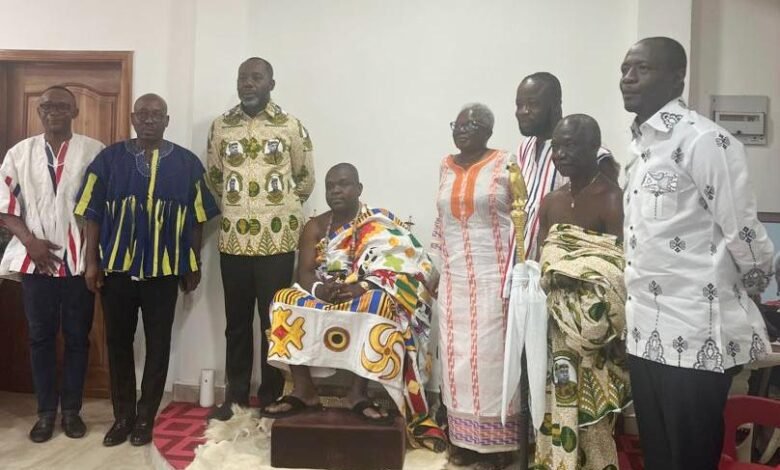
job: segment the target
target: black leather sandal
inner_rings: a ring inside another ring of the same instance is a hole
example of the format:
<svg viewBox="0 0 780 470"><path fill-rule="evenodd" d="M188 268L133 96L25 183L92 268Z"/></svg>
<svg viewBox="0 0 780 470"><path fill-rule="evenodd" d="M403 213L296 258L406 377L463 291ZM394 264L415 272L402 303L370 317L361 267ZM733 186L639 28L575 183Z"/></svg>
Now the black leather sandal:
<svg viewBox="0 0 780 470"><path fill-rule="evenodd" d="M390 424L394 419L381 406L374 402L369 400L361 400L352 407L351 411L355 413L362 418L367 421L379 424ZM370 409L381 415L384 413L385 415L376 418L369 416L364 413L366 409Z"/></svg>
<svg viewBox="0 0 780 470"><path fill-rule="evenodd" d="M322 405L319 403L315 405L308 405L297 397L291 395L287 395L281 397L271 404L267 405L260 410L260 415L267 418L276 419L288 417L308 411L316 411L322 409ZM290 406L290 408L282 411L274 412L268 410L269 407L277 404L286 404Z"/></svg>

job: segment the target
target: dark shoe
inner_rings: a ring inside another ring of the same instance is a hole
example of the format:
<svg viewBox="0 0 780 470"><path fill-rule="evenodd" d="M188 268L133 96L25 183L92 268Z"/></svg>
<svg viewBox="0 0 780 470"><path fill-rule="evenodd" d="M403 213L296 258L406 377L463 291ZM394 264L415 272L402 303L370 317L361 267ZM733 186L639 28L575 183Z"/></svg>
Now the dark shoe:
<svg viewBox="0 0 780 470"><path fill-rule="evenodd" d="M393 421L393 417L388 414L379 404L366 399L367 400L362 400L354 405L350 410L365 420L371 422L378 424L388 424ZM381 416L375 417L366 414L366 410L371 410Z"/></svg>
<svg viewBox="0 0 780 470"><path fill-rule="evenodd" d="M511 452L501 452L499 453L481 454L479 460L470 468L473 470L505 470L513 463L514 457Z"/></svg>
<svg viewBox="0 0 780 470"><path fill-rule="evenodd" d="M226 421L232 418L233 414L232 409L232 403L226 401L221 405L211 410L211 411L207 416L207 421L214 419L221 421Z"/></svg>
<svg viewBox="0 0 780 470"><path fill-rule="evenodd" d="M41 443L47 441L52 437L55 423L55 416L40 417L29 433L30 440L36 443Z"/></svg>
<svg viewBox="0 0 780 470"><path fill-rule="evenodd" d="M459 466L469 466L479 460L479 453L471 450L455 446L456 445L450 445L448 461L453 464Z"/></svg>
<svg viewBox="0 0 780 470"><path fill-rule="evenodd" d="M130 443L134 446L142 446L152 442L153 420L145 420L137 419L130 436Z"/></svg>
<svg viewBox="0 0 780 470"><path fill-rule="evenodd" d="M502 470L505 468L499 464L496 460L489 457L484 457L479 460L473 465L472 470Z"/></svg>
<svg viewBox="0 0 780 470"><path fill-rule="evenodd" d="M103 441L103 445L109 447L118 445L126 441L132 430L133 429L134 419L130 418L120 418L115 421L111 428L106 434Z"/></svg>
<svg viewBox="0 0 780 470"><path fill-rule="evenodd" d="M83 437L86 433L86 426L85 424L79 415L63 415L61 422L61 424L66 436L70 438L79 438Z"/></svg>
<svg viewBox="0 0 780 470"><path fill-rule="evenodd" d="M278 398L274 403L267 405L260 409L260 416L273 419L276 419L288 417L305 412L322 410L322 405L319 403L313 405L309 405L300 399L292 395L288 395ZM279 411L269 411L269 407L278 404L285 404L289 406L287 409Z"/></svg>

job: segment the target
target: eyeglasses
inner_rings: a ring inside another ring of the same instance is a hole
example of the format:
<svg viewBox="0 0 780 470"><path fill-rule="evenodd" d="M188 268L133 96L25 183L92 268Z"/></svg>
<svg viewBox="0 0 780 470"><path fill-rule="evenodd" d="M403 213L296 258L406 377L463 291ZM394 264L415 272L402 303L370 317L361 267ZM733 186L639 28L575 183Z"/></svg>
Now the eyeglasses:
<svg viewBox="0 0 780 470"><path fill-rule="evenodd" d="M39 105L39 109L45 114L60 113L65 113L71 111L72 107L69 103L54 103L46 102L48 103L43 103Z"/></svg>
<svg viewBox="0 0 780 470"><path fill-rule="evenodd" d="M139 121L144 122L150 120L155 123L159 123L163 121L166 116L164 113L156 111L152 112L142 111L132 113Z"/></svg>
<svg viewBox="0 0 780 470"><path fill-rule="evenodd" d="M471 120L463 124L459 125L454 121L450 123L450 127L452 131L471 132L476 131L487 127L473 120Z"/></svg>

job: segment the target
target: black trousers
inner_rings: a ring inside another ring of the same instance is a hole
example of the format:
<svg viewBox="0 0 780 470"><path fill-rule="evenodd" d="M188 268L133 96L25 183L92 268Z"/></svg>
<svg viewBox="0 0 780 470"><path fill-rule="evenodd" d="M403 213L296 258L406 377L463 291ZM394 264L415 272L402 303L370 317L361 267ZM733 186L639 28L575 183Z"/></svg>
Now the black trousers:
<svg viewBox="0 0 780 470"><path fill-rule="evenodd" d="M123 418L153 420L157 413L163 394L169 364L171 333L178 293L179 277L167 276L134 282L127 274L108 274L101 293L106 326L112 400L115 419ZM141 397L136 405L136 379L133 347L139 307L142 313L146 347L145 362L141 387Z"/></svg>
<svg viewBox="0 0 780 470"><path fill-rule="evenodd" d="M26 274L22 276L23 303L28 327L33 381L38 403L38 413L40 417L57 415L58 403L63 414L79 414L81 408L84 383L88 362L89 338L94 312L94 296L87 288L83 276L61 278L35 274ZM61 391L57 391L56 362L56 337L61 327L64 340L64 350Z"/></svg>
<svg viewBox="0 0 780 470"><path fill-rule="evenodd" d="M724 374L669 366L629 355L629 370L644 462L646 470L717 470L723 441L723 412L735 369L729 369Z"/></svg>
<svg viewBox="0 0 780 470"><path fill-rule="evenodd" d="M227 383L226 402L248 406L253 356L253 322L257 305L263 334L261 336L261 384L257 395L263 404L267 404L280 396L284 386L284 380L280 371L267 363L268 341L265 332L270 326L269 305L276 291L290 286L293 274L295 254L291 252L277 255L252 257L221 254L220 263L224 289L226 320L226 377Z"/></svg>

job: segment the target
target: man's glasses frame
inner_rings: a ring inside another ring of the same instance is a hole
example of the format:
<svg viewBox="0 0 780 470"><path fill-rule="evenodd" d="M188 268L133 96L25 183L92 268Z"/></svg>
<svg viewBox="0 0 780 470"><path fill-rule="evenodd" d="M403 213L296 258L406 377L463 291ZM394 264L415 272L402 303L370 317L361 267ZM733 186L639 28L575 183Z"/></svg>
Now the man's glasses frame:
<svg viewBox="0 0 780 470"><path fill-rule="evenodd" d="M150 119L153 123L158 123L162 122L165 118L166 114L158 112L151 112L151 113L144 111L140 111L138 112L133 112L132 115L141 122L145 122Z"/></svg>
<svg viewBox="0 0 780 470"><path fill-rule="evenodd" d="M38 107L42 113L46 114L61 113L66 113L72 111L73 107L70 103L63 103L65 102L55 103L47 102L45 103L41 103Z"/></svg>

